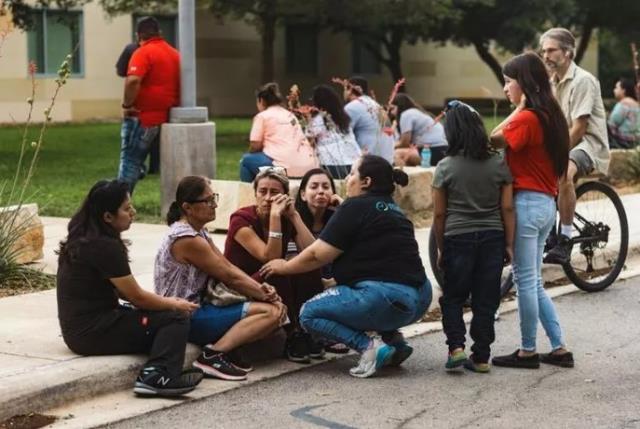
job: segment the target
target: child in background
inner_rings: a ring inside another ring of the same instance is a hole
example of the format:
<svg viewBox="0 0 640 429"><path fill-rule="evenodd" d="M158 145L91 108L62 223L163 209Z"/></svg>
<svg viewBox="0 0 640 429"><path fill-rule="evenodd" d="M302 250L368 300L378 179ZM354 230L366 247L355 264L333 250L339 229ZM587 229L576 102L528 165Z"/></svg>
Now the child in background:
<svg viewBox="0 0 640 429"><path fill-rule="evenodd" d="M514 233L514 216L512 204L512 179L509 169L500 155L490 149L489 142L481 117L472 107L455 100L447 104L445 130L449 148L446 156L437 166L433 181L434 223L435 233L439 252L438 265L444 272L443 295L440 300L443 322L449 353L445 367L449 370L464 367L472 371L484 373L489 372L490 346L495 339L494 316L500 301L500 281L504 262L511 259ZM463 305L470 295L473 315L470 331L474 343L471 348L472 352L468 359L465 350L466 331L463 316Z"/></svg>

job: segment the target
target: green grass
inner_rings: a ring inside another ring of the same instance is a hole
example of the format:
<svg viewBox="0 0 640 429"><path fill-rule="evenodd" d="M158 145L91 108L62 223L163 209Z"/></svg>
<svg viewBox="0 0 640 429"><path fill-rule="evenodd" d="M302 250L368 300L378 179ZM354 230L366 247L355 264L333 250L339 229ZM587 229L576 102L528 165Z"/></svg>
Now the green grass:
<svg viewBox="0 0 640 429"><path fill-rule="evenodd" d="M53 125L47 130L27 202L36 202L40 206L40 215L70 217L79 206L89 189L97 180L116 177L118 171L120 140L120 124L86 123L82 124L65 124ZM251 122L249 118L216 119L217 165L217 179L239 180L238 162L247 145ZM137 184L133 202L140 221L160 223L162 219L160 212L160 194L159 175L148 176ZM13 178L18 158L22 129L14 126L0 127L0 183ZM488 131L503 118L487 117L484 121ZM37 125L32 128L31 140L35 140L39 129Z"/></svg>
<svg viewBox="0 0 640 429"><path fill-rule="evenodd" d="M120 124L54 124L47 130L27 202L38 202L41 215L70 217L77 208L91 186L99 179L116 177L118 171L120 140ZM242 153L246 150L251 120L247 119L217 119L217 178L229 180L238 180L238 162ZM160 204L159 175L148 176L137 184L134 201L139 220L149 222L161 222ZM22 129L18 127L0 127L0 183L7 179L13 179L18 158ZM33 126L31 140L35 140L38 126Z"/></svg>

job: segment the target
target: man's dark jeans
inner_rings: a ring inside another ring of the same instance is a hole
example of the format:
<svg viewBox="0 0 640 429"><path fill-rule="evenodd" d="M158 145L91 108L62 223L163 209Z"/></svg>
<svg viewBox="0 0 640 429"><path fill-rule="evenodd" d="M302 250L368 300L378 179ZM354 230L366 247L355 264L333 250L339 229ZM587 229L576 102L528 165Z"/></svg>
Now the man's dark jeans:
<svg viewBox="0 0 640 429"><path fill-rule="evenodd" d="M470 295L473 315L470 332L474 344L471 348L476 362L488 362L491 343L495 340L494 316L500 302L500 283L505 253L505 237L502 230L486 230L449 236L445 236L443 258L444 280L443 295L440 299L444 329L450 351L459 348L464 348L466 331L463 319L463 305Z"/></svg>

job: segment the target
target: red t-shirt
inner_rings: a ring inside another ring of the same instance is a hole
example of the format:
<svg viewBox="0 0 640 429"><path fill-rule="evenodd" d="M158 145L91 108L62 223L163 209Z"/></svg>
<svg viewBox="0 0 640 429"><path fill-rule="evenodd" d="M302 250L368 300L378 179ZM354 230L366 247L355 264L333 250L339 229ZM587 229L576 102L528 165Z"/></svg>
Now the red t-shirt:
<svg viewBox="0 0 640 429"><path fill-rule="evenodd" d="M544 145L544 133L539 120L535 113L530 110L523 110L504 128L503 133L507 144L506 159L514 180L513 184L514 190L525 190L541 192L554 196L558 194L558 178L554 170L552 161L548 155Z"/></svg>
<svg viewBox="0 0 640 429"><path fill-rule="evenodd" d="M135 102L135 107L140 111L139 118L144 127L159 125L168 121L169 108L179 105L180 77L180 59L178 51L160 37L155 37L148 40L141 42L141 46L134 52L129 62L127 75L134 75L142 78L140 89Z"/></svg>

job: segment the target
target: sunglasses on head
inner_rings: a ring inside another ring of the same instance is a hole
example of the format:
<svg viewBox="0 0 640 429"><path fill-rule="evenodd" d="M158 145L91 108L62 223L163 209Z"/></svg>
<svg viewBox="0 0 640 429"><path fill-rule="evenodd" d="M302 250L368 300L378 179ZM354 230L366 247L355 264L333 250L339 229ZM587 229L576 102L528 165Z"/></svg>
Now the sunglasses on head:
<svg viewBox="0 0 640 429"><path fill-rule="evenodd" d="M479 115L477 111L471 106L459 100L450 100L446 105L445 109L444 110L445 114L451 109L461 107L465 107L475 114Z"/></svg>
<svg viewBox="0 0 640 429"><path fill-rule="evenodd" d="M258 168L258 174L265 174L272 173L281 175L287 177L287 173L286 168L278 166L262 166Z"/></svg>

